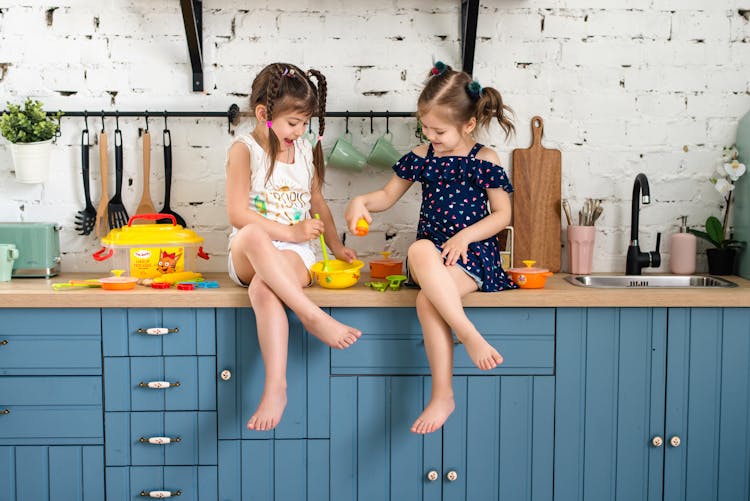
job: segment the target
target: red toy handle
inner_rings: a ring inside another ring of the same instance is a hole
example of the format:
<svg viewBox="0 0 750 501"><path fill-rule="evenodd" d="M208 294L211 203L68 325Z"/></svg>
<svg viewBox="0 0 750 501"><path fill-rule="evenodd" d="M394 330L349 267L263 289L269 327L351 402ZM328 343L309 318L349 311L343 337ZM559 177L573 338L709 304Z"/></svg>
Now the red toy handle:
<svg viewBox="0 0 750 501"><path fill-rule="evenodd" d="M209 259L209 255L204 251L202 246L200 246L198 252L198 256L202 258L203 259L207 260Z"/></svg>
<svg viewBox="0 0 750 501"><path fill-rule="evenodd" d="M173 225L177 225L176 219L173 215L169 214L155 213L149 214L137 214L131 217L128 222L128 226L131 226L133 221L137 219L142 219L153 220L153 221L161 219L168 218L172 220Z"/></svg>
<svg viewBox="0 0 750 501"><path fill-rule="evenodd" d="M114 250L110 248L105 256L103 253L108 250L107 249L106 247L102 247L101 249L93 254L92 253L93 258L97 261L103 261L109 258L113 255L114 251Z"/></svg>

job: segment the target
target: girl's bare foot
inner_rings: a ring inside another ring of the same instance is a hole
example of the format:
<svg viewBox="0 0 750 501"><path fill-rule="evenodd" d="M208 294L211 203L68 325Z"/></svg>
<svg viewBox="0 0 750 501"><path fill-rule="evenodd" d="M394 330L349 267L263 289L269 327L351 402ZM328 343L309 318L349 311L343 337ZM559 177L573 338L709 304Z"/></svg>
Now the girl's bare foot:
<svg viewBox="0 0 750 501"><path fill-rule="evenodd" d="M337 321L335 319L321 311L321 312L303 323L306 329L327 345L333 348L344 349L354 344L361 335L361 331Z"/></svg>
<svg viewBox="0 0 750 501"><path fill-rule="evenodd" d="M459 337L473 363L481 370L492 370L503 362L503 358L498 351L483 338L480 334L476 333L466 334Z"/></svg>
<svg viewBox="0 0 750 501"><path fill-rule="evenodd" d="M283 414L287 401L286 390L280 390L276 391L270 390L264 390L261 400L255 412L248 421L246 425L248 429L258 431L266 431L274 429L279 423Z"/></svg>
<svg viewBox="0 0 750 501"><path fill-rule="evenodd" d="M441 428L447 419L453 411L455 407L454 399L450 397L440 398L433 397L423 412L412 425L411 431L418 434L424 434L431 433Z"/></svg>

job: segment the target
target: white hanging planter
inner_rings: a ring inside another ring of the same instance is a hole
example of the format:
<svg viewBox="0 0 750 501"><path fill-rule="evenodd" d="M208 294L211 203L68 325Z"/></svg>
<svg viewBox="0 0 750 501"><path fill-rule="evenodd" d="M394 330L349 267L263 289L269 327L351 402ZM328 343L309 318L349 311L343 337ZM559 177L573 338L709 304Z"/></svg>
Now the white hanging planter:
<svg viewBox="0 0 750 501"><path fill-rule="evenodd" d="M49 172L52 138L51 140L28 143L10 143L10 149L14 164L17 181L23 183L43 183L47 181Z"/></svg>

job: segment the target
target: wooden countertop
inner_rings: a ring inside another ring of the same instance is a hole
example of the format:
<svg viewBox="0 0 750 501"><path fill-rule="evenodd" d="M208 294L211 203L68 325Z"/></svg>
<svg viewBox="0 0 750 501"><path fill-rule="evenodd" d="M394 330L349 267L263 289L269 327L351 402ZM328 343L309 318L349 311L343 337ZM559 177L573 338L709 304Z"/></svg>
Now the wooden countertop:
<svg viewBox="0 0 750 501"><path fill-rule="evenodd" d="M225 273L208 273L204 278L219 281L219 289L197 289L192 291L158 290L142 286L126 291L112 291L95 288L88 288L54 291L50 284L76 279L98 278L94 274L64 273L50 279L31 278L17 279L0 283L0 307L15 308L154 307L170 308L177 307L246 307L250 304L246 289L233 284ZM544 289L523 289L494 293L472 293L464 299L465 306L478 307L750 307L750 281L734 276L726 278L738 284L738 288L694 289L601 289L578 287L565 282L566 273L559 273L549 278ZM370 277L364 273L358 284L351 288L339 290L324 289L316 285L306 290L313 301L322 307L414 307L417 293L415 289L379 292L363 285Z"/></svg>

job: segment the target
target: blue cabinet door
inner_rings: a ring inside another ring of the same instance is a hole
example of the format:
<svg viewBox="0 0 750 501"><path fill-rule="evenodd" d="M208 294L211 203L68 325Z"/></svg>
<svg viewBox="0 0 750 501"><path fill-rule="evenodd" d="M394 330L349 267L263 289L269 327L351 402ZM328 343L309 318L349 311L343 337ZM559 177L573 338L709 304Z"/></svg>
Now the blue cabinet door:
<svg viewBox="0 0 750 501"><path fill-rule="evenodd" d="M554 382L552 376L459 376L454 378L456 409L441 431L424 436L411 433L409 428L429 399L429 378L416 376L364 377L333 377L331 395L331 499L370 501L398 499L459 501L512 499L517 500L552 500L552 463Z"/></svg>
<svg viewBox="0 0 750 501"><path fill-rule="evenodd" d="M664 501L703 501L746 500L750 498L750 405L750 309L693 308L689 309L670 309L667 375L667 396L665 448Z"/></svg>
<svg viewBox="0 0 750 501"><path fill-rule="evenodd" d="M329 499L329 443L328 439L276 440L219 440L219 499L223 501L324 501Z"/></svg>
<svg viewBox="0 0 750 501"><path fill-rule="evenodd" d="M275 430L262 432L248 430L245 425L259 403L263 388L264 376L264 367L258 343L254 313L249 309L225 309L217 311L217 370L220 376L217 386L219 439L270 439L329 438L329 384L330 349L306 332L298 319L289 312L289 341L287 371L287 393L288 401L282 420Z"/></svg>
<svg viewBox="0 0 750 501"><path fill-rule="evenodd" d="M0 500L5 501L55 500L76 501L100 501L104 499L104 455L102 446L0 446Z"/></svg>
<svg viewBox="0 0 750 501"><path fill-rule="evenodd" d="M555 437L555 499L559 501L592 500L637 500L662 501L664 448L651 446L652 437L664 437L664 410L667 337L667 311L663 309L635 308L603 308L587 309L558 309L557 320Z"/></svg>

